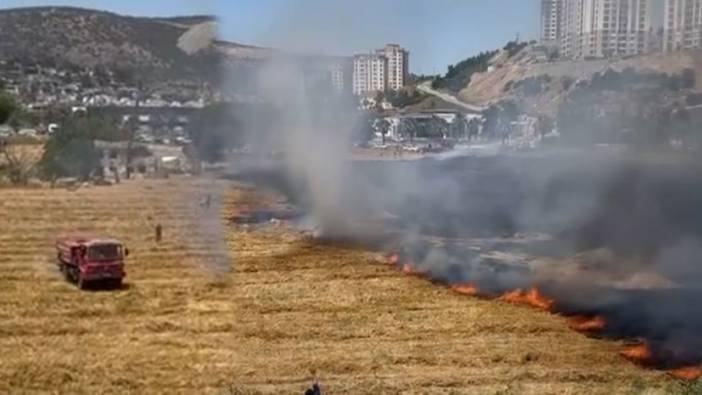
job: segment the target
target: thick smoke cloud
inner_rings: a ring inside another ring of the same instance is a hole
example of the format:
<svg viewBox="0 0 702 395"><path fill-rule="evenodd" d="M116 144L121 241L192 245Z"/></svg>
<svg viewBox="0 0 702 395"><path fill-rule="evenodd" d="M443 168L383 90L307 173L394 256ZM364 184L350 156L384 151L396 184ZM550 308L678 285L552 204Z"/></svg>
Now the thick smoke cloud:
<svg viewBox="0 0 702 395"><path fill-rule="evenodd" d="M490 157L462 157L445 160L430 159L401 162L351 162L336 141L328 147L326 138L315 140L314 153L288 139L310 138L309 124L304 124L305 138L291 132L294 122L287 130L284 165L258 181L271 180L321 226L320 236L355 241L390 252L397 252L420 271L445 284L473 283L482 291L496 296L513 289L537 286L557 301L557 309L563 313L601 315L609 322L603 335L646 339L655 350L654 363L664 367L702 361L702 310L695 302L702 293L699 287L702 272L698 260L702 248L701 167L694 161L672 157L653 158L588 152L554 151L528 155L506 154Z"/></svg>
<svg viewBox="0 0 702 395"><path fill-rule="evenodd" d="M485 293L497 296L509 290L537 286L556 301L556 309L562 313L601 315L608 321L603 335L646 339L654 349L653 363L663 367L702 362L702 308L695 303L701 295L702 269L698 261L702 247L702 166L696 160L669 153L654 155L554 148L528 153L506 153L485 157L454 156L444 160L435 158L413 161L352 161L349 145L357 115L354 105L330 91L319 88L319 69L296 56L280 55L259 68L258 91L270 108L262 121L260 113L245 121L250 141L255 141L257 152L280 152L273 160L235 160L231 168L236 177L279 189L307 215L300 225L315 228L319 237L354 241L389 252L397 252L417 269L446 284L472 283Z"/></svg>

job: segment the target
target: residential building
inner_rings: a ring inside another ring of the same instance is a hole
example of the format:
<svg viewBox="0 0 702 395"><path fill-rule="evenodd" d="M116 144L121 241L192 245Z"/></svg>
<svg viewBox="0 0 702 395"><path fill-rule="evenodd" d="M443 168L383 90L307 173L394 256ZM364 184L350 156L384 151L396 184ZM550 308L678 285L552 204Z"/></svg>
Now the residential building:
<svg viewBox="0 0 702 395"><path fill-rule="evenodd" d="M702 0L666 0L665 9L663 48L666 51L672 51L688 49L693 49L702 47Z"/></svg>
<svg viewBox="0 0 702 395"><path fill-rule="evenodd" d="M388 44L384 48L376 50L375 53L356 55L353 60L353 93L357 95L367 95L375 92L389 90L399 90L403 88L407 81L409 73L409 52L396 44Z"/></svg>
<svg viewBox="0 0 702 395"><path fill-rule="evenodd" d="M141 177L158 173L162 174L171 173L185 173L193 170L193 165L185 154L182 147L155 144L141 145L142 148L146 148L148 155L127 155L130 149L130 143L126 141L110 141L94 140L94 145L100 154L100 162L99 169L104 178L113 178L117 181L126 177L128 172Z"/></svg>
<svg viewBox="0 0 702 395"><path fill-rule="evenodd" d="M344 74L343 65L340 63L334 63L330 66L331 82L333 87L338 91L344 91Z"/></svg>
<svg viewBox="0 0 702 395"><path fill-rule="evenodd" d="M658 0L562 0L560 7L556 7L556 12L561 11L557 30L560 37L560 55L567 58L579 59L594 57L601 58L605 57L635 55L648 52L651 47L652 28L651 15L651 9L653 2Z"/></svg>
<svg viewBox="0 0 702 395"><path fill-rule="evenodd" d="M376 50L376 55L384 56L387 60L387 85L386 89L398 91L403 88L407 80L409 69L409 53L397 44L387 44L384 48Z"/></svg>
<svg viewBox="0 0 702 395"><path fill-rule="evenodd" d="M388 59L384 56L373 54L363 54L354 56L353 65L353 93L356 95L364 95L385 90L387 86L388 74Z"/></svg>
<svg viewBox="0 0 702 395"><path fill-rule="evenodd" d="M542 42L549 42L547 43L557 42L561 37L561 19L563 11L563 0L541 0L541 38Z"/></svg>
<svg viewBox="0 0 702 395"><path fill-rule="evenodd" d="M329 67L329 71L331 75L331 83L334 89L340 92L350 91L352 82L352 60L349 58L339 58L331 63Z"/></svg>

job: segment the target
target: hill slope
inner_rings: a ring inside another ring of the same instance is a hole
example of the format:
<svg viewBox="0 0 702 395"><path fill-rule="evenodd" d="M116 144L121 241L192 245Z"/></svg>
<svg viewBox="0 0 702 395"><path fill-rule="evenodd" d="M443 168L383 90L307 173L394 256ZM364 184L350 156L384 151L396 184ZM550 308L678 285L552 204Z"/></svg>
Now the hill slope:
<svg viewBox="0 0 702 395"><path fill-rule="evenodd" d="M687 69L694 69L697 75L702 75L702 54L698 51L690 51L674 53L656 53L624 59L602 59L582 61L569 61L545 62L537 61L530 46L508 59L493 59L490 63L491 68L483 72L474 73L470 81L459 93L458 98L468 103L487 104L507 98L517 99L521 101L525 110L530 113L539 113L554 114L558 105L577 81L589 80L596 74L611 69L620 72L628 68L643 73L655 73L678 74ZM543 80L541 89L526 95L516 88L522 83L532 80L538 83L539 79ZM700 89L699 82L696 88Z"/></svg>
<svg viewBox="0 0 702 395"><path fill-rule="evenodd" d="M0 10L0 59L7 59L61 66L98 67L135 71L150 77L200 79L213 74L224 57L236 56L236 51L221 51L222 44L213 45L216 34L214 18L203 16L165 18L147 18L124 16L107 12L67 7L38 7ZM226 43L227 48L248 48L234 43Z"/></svg>

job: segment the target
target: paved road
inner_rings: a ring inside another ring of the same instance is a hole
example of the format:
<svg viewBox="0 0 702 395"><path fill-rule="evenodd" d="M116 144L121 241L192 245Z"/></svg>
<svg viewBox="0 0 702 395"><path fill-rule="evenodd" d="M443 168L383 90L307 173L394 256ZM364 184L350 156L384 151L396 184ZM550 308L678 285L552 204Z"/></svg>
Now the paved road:
<svg viewBox="0 0 702 395"><path fill-rule="evenodd" d="M442 100L461 107L471 112L480 112L485 111L487 107L468 104L461 101L454 96L449 94L437 91L431 88L431 80L423 83L418 86L418 90L425 93L439 98Z"/></svg>

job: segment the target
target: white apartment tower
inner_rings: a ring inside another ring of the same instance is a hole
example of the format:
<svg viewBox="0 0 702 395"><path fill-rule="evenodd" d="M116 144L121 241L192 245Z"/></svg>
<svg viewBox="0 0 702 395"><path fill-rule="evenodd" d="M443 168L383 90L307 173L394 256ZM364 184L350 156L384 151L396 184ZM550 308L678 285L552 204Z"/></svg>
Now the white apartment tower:
<svg viewBox="0 0 702 395"><path fill-rule="evenodd" d="M373 54L364 54L354 56L353 63L353 93L356 95L363 95L369 93L385 90L387 85L387 68L388 60L384 56Z"/></svg>
<svg viewBox="0 0 702 395"><path fill-rule="evenodd" d="M560 54L564 57L577 59L591 57L604 57L634 55L648 52L651 34L651 23L650 10L652 2L662 0L561 0L560 35Z"/></svg>
<svg viewBox="0 0 702 395"><path fill-rule="evenodd" d="M344 74L343 65L340 63L335 63L330 66L331 85L338 91L343 91L345 87L344 86Z"/></svg>
<svg viewBox="0 0 702 395"><path fill-rule="evenodd" d="M666 0L665 9L663 48L666 51L673 51L689 49L694 49L702 47L702 0Z"/></svg>
<svg viewBox="0 0 702 395"><path fill-rule="evenodd" d="M376 50L375 53L356 55L353 60L353 94L358 95L371 94L379 91L392 90L400 90L405 86L409 72L409 52L396 44L388 44L384 48Z"/></svg>
<svg viewBox="0 0 702 395"><path fill-rule="evenodd" d="M561 37L561 18L562 14L563 0L541 0L541 40L544 42L556 43Z"/></svg>
<svg viewBox="0 0 702 395"><path fill-rule="evenodd" d="M387 44L384 48L376 50L376 54L383 56L387 59L387 89L398 91L403 88L407 80L409 61L409 53L398 45L396 44Z"/></svg>
<svg viewBox="0 0 702 395"><path fill-rule="evenodd" d="M332 87L338 92L346 92L351 90L352 72L352 59L343 57L332 61L329 66L329 70Z"/></svg>

